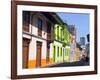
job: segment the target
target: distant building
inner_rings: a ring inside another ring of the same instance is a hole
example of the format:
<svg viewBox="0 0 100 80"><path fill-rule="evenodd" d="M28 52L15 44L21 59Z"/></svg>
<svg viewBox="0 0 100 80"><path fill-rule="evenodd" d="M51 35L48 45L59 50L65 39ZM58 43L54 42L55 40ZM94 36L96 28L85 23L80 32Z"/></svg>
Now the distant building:
<svg viewBox="0 0 100 80"><path fill-rule="evenodd" d="M76 43L76 61L79 61L80 60L81 52L82 49L80 45L78 44L80 43Z"/></svg>
<svg viewBox="0 0 100 80"><path fill-rule="evenodd" d="M76 61L76 30L75 25L69 25L69 30L72 35L71 44L71 49L70 58L70 62L72 62Z"/></svg>
<svg viewBox="0 0 100 80"><path fill-rule="evenodd" d="M90 55L90 43L87 43L86 46L87 57L91 56Z"/></svg>
<svg viewBox="0 0 100 80"><path fill-rule="evenodd" d="M80 45L85 45L85 37L80 37Z"/></svg>
<svg viewBox="0 0 100 80"><path fill-rule="evenodd" d="M75 25L69 25L69 30L72 35L76 36L76 30Z"/></svg>
<svg viewBox="0 0 100 80"><path fill-rule="evenodd" d="M89 38L89 34L87 34L86 36L87 38L87 42L89 43L85 43L85 37L81 37L80 40L82 50L81 51L81 59L83 55L84 56L85 56L87 62L89 63L90 53L90 48L89 50L90 46L89 40L90 42Z"/></svg>
<svg viewBox="0 0 100 80"><path fill-rule="evenodd" d="M86 45L87 57L90 58L90 34L85 35L87 36L87 39L88 43Z"/></svg>

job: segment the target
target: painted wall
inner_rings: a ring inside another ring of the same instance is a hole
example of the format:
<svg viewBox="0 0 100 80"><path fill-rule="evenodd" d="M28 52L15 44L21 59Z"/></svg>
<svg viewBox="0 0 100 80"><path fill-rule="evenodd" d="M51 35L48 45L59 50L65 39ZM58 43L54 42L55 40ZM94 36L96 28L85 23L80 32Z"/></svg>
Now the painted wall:
<svg viewBox="0 0 100 80"><path fill-rule="evenodd" d="M55 63L65 62L65 61L69 62L70 60L70 40L71 42L70 34L66 25L55 24L54 28L55 38L54 36L55 39L53 43L53 47L55 47L55 49L53 49L53 58L55 59L53 59Z"/></svg>
<svg viewBox="0 0 100 80"><path fill-rule="evenodd" d="M68 30L68 26L66 25L55 24L54 29L55 36L55 40L57 40L69 45L70 45L71 37L71 35L69 31Z"/></svg>
<svg viewBox="0 0 100 80"><path fill-rule="evenodd" d="M54 61L54 62L58 63L66 61L69 62L70 56L70 47L69 46L63 47L62 43L60 43L56 41L54 41L53 46L53 57L54 59L55 57L55 61L53 58ZM54 45L55 47L55 52L54 49ZM59 52L57 51L59 50ZM59 46L59 49L58 48Z"/></svg>
<svg viewBox="0 0 100 80"><path fill-rule="evenodd" d="M31 28L32 26L32 34L36 35L37 36L38 36L38 32L37 23L39 17L43 22L42 33L42 37L45 39L47 39L47 28L46 21L50 22L51 23L51 27L53 27L53 25L50 21L50 20L47 19L43 14L39 13L31 13L32 22L30 23L32 23Z"/></svg>
<svg viewBox="0 0 100 80"><path fill-rule="evenodd" d="M81 52L79 48L76 48L76 61L79 61L80 60L80 56Z"/></svg>
<svg viewBox="0 0 100 80"><path fill-rule="evenodd" d="M29 60L28 64L29 68L34 68L36 64L36 59L37 49L36 42L38 41L42 42L41 57L41 64L42 66L46 66L47 65L46 61L47 51L47 41L45 40L44 39L47 39L47 27L46 22L49 21L50 22L44 15L38 12L31 12L30 15L31 13L30 17L29 32L25 32L29 34L30 35L25 34L23 34L23 37L30 39L29 50ZM38 21L37 23L38 19L39 18L43 21L42 32L42 37L43 39L35 37L34 36L30 36L33 35L38 36L38 26L37 28L38 24L37 26ZM50 42L50 62L49 65L52 61L52 45ZM53 25L52 22L51 25ZM50 27L53 28L53 26ZM52 32L51 33L52 35Z"/></svg>

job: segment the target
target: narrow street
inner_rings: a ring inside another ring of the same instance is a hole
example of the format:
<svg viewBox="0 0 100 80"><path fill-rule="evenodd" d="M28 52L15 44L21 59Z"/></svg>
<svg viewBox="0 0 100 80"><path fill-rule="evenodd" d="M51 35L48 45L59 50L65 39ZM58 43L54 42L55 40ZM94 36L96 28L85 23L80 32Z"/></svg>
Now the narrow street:
<svg viewBox="0 0 100 80"><path fill-rule="evenodd" d="M88 66L89 64L89 62L79 61L75 61L77 62L67 62L59 63L47 66L48 67L63 67L76 66Z"/></svg>

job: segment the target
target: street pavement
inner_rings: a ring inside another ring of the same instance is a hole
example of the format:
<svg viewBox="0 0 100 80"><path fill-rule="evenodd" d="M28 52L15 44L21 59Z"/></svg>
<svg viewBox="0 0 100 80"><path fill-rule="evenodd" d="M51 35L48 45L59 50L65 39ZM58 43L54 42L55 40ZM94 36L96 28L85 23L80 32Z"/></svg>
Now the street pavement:
<svg viewBox="0 0 100 80"><path fill-rule="evenodd" d="M77 61L75 62L67 62L59 63L47 66L48 67L63 67L76 66L85 66L89 65L89 62L81 61Z"/></svg>

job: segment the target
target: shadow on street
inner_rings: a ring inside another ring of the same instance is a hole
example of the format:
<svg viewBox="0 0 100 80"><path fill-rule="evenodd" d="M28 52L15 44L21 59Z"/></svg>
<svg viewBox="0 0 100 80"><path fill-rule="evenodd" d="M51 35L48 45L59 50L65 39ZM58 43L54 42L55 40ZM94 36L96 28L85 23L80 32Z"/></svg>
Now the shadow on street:
<svg viewBox="0 0 100 80"><path fill-rule="evenodd" d="M88 66L89 64L89 62L81 61L77 61L75 62L66 62L55 64L47 66L48 67L63 67L76 66Z"/></svg>

